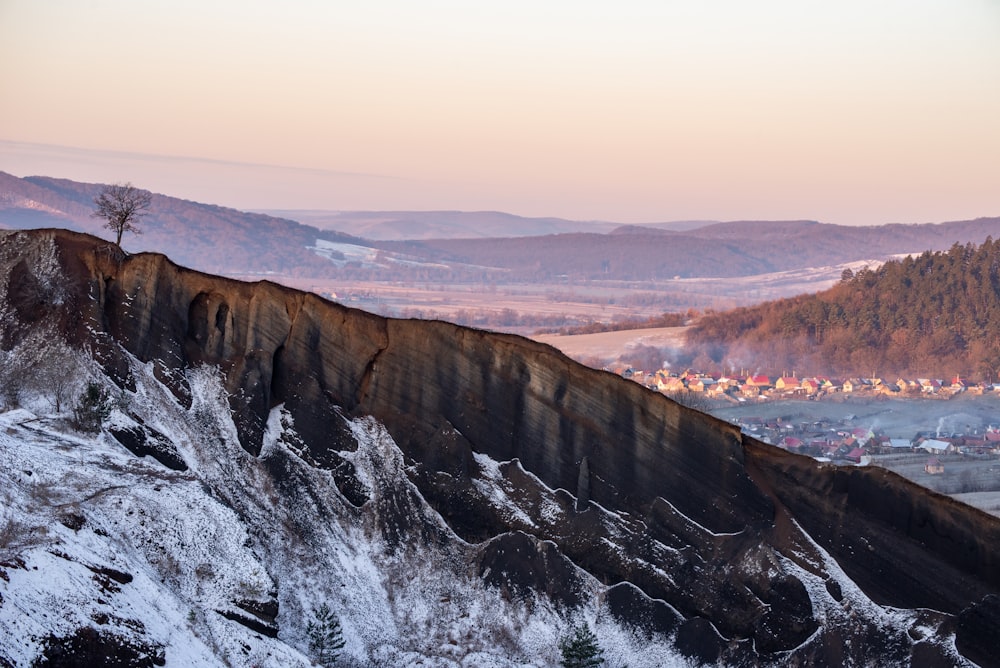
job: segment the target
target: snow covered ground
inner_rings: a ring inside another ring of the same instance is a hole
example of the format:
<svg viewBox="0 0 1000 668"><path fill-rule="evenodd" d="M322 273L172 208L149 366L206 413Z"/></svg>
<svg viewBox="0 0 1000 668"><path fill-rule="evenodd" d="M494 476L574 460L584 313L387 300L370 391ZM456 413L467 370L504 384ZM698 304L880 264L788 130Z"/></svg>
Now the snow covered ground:
<svg viewBox="0 0 1000 668"><path fill-rule="evenodd" d="M219 378L211 368L188 370L194 403L186 410L153 376L151 366L134 363L137 391L126 394L127 413L117 409L108 422L120 428L141 422L169 438L189 468L172 471L150 457L137 458L106 432L93 437L75 433L62 418L43 415L44 403L0 415L0 665L28 666L43 656L76 651L85 643L143 661L171 666L311 666L306 626L324 602L340 617L346 643L339 665L407 666L546 666L558 664L558 639L583 618L597 631L610 666L687 665L667 643L637 637L603 612L597 600L582 609L568 612L543 601L508 601L468 570L469 557L478 547L461 541L421 498L406 477L401 454L382 426L368 419L349 424L361 447L342 454L353 463L372 500L358 508L340 494L329 472L311 467L290 450L294 427L280 407L273 411L261 457L252 457L240 447ZM382 499L411 499L409 510L445 538L433 544L415 534L394 547L380 534Z"/></svg>
<svg viewBox="0 0 1000 668"><path fill-rule="evenodd" d="M448 269L450 265L439 263L429 262L410 256L361 245L317 239L315 245L308 248L321 257L329 260L340 267L350 263L355 263L364 268L386 267L393 264L432 267L440 269Z"/></svg>
<svg viewBox="0 0 1000 668"><path fill-rule="evenodd" d="M316 659L306 630L322 606L328 606L342 622L344 645L340 666L496 667L557 665L559 639L582 621L595 630L609 667L686 666L678 652L683 628L660 635L624 626L610 613L609 592L627 590L641 612L653 602L631 583L602 582L574 565L557 547L582 530L592 532L589 558L626 561L622 573L660 581L659 589L697 606L682 617L710 649L760 650L772 666L842 656L848 665L908 665L918 649L947 665L970 665L955 653L953 619L931 610L894 610L873 603L798 525L777 526L789 536L772 544L748 534L715 534L664 499L654 499L649 519L662 523L653 540L644 542L646 520L591 503L598 520L588 525L569 523L578 500L565 490L551 490L516 461L499 462L477 452L465 499L477 512L497 517L496 535L481 545L463 541L419 493L420 462L407 461L383 425L370 418L344 419L358 447L337 453L353 469L349 494L340 492L344 474L316 467L283 406L272 409L259 457L242 449L218 368L160 369L160 376L182 375L191 399L182 403L154 374L154 363L143 364L119 348L134 389L120 390L101 375L95 362L54 342L59 328L35 324L24 338L0 282L0 330L19 345L0 354L0 383L25 380L43 359L53 376L0 395L0 400L25 407L0 413L0 667L57 664L205 666L307 666ZM25 309L57 303L70 294L51 244L35 244L19 232L0 239L0 269L32 264L33 281L21 271L16 295ZM72 429L65 407L87 381L102 385L116 403L100 434L85 435ZM731 611L728 606L762 611L753 636L737 629L729 639L719 632ZM158 457L138 456L121 444L121 434L143 435ZM795 625L794 647L756 645L782 639L770 626ZM680 623L679 607L662 602L667 614ZM96 327L92 341L117 345ZM521 567L527 586L508 576ZM531 560L550 557L556 571ZM53 400L52 388L61 388L65 401Z"/></svg>

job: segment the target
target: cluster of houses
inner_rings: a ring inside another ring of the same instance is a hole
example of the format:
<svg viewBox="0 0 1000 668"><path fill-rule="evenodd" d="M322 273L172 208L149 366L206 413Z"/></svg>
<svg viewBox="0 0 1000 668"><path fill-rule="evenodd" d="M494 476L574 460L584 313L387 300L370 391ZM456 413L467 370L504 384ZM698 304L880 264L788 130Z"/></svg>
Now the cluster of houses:
<svg viewBox="0 0 1000 668"><path fill-rule="evenodd" d="M828 461L849 464L867 464L872 456L918 452L930 455L924 470L932 474L945 472L941 459L948 455L963 455L973 457L992 457L1000 455L1000 429L990 427L983 431L976 430L961 434L918 433L912 439L891 438L880 430L860 427L852 427L849 420L836 423L824 419L802 423L779 419L765 419L757 417L742 417L736 422L742 431L763 441L791 451Z"/></svg>
<svg viewBox="0 0 1000 668"><path fill-rule="evenodd" d="M850 378L842 380L821 376L805 378L783 375L776 378L766 375L736 375L730 376L701 373L689 370L679 373L664 369L651 373L625 367L612 370L651 389L668 394L683 392L702 393L706 398L740 401L795 397L814 399L837 393L867 396L922 396L947 397L962 392L980 394L988 392L1000 392L1000 384L968 384L958 376L948 381L930 378L889 380L880 378Z"/></svg>
<svg viewBox="0 0 1000 668"><path fill-rule="evenodd" d="M891 438L880 430L855 426L850 419L838 422L820 419L801 422L776 418L742 417L736 423L742 431L767 443L821 460L844 464L867 464L873 456L916 452L928 455L924 468L929 475L944 473L944 464L951 456L990 457L1000 456L1000 430L992 427L961 434L918 433L913 439ZM818 399L826 395L906 396L948 397L963 392L978 394L1000 391L1000 385L969 385L957 376L949 381L930 379L888 381L880 378L839 380L826 377L799 378L785 375L775 378L764 375L714 375L687 371L678 373L663 369L649 374L629 368L612 369L627 378L665 394L698 393L706 398L738 403L771 399L798 398Z"/></svg>

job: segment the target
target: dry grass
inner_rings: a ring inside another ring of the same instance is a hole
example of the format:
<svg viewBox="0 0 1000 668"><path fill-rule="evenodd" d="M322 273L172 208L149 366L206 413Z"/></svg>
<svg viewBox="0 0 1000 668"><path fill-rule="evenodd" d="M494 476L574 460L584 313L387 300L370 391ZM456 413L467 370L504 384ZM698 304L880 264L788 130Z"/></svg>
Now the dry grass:
<svg viewBox="0 0 1000 668"><path fill-rule="evenodd" d="M0 522L0 562L8 562L17 557L26 550L44 543L47 538L47 531L45 527L29 525L13 518Z"/></svg>
<svg viewBox="0 0 1000 668"><path fill-rule="evenodd" d="M683 344L687 327L658 328L629 330L591 334L561 336L553 334L540 335L532 337L536 340L554 346L567 355L575 359L594 358L612 360L640 345L661 348L680 348Z"/></svg>

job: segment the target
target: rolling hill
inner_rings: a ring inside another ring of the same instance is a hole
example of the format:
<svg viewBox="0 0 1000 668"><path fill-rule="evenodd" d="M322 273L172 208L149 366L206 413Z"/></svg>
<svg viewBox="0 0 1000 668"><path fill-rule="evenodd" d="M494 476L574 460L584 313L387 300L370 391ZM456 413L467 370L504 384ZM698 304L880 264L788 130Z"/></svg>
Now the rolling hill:
<svg viewBox="0 0 1000 668"><path fill-rule="evenodd" d="M509 233L497 238L387 240L373 241L283 218L155 195L151 213L144 221L144 235L126 239L126 249L164 251L186 266L219 273L275 272L292 275L371 280L466 282L667 281L680 278L729 278L837 265L860 260L886 259L894 255L946 249L955 243L979 243L1000 229L1000 218L927 224L850 227L807 221L743 221L707 224L693 229L660 229L656 226L617 226L605 232L537 233L543 230L592 225L552 219L526 219L502 213L419 212L343 213L343 221L367 221L373 231L380 225L391 225L394 236L412 228L415 237L482 224L481 234ZM101 186L45 177L19 178L0 172L0 225L13 228L53 226L100 234L100 222L90 217L93 197ZM355 263L337 253L336 243L370 250L371 259ZM326 243L326 259L317 256L318 241ZM322 215L323 227L337 221ZM517 236L509 231L531 232L533 236Z"/></svg>
<svg viewBox="0 0 1000 668"><path fill-rule="evenodd" d="M128 251L165 250L186 266L206 269L221 273L284 273L325 276L335 272L335 267L312 251L319 239L331 242L365 244L363 240L330 231L323 231L289 220L154 194L148 216L141 221L141 236L128 236L122 241ZM102 186L46 177L30 177L22 179L0 172L0 225L10 228L60 227L102 236L110 236L102 228L102 221L92 218L93 200Z"/></svg>

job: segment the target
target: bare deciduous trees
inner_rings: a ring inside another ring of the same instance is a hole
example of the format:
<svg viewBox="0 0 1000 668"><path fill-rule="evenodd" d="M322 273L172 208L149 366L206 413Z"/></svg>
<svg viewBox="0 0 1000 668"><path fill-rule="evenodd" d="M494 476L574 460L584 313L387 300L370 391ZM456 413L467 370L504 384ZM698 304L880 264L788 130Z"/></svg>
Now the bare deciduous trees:
<svg viewBox="0 0 1000 668"><path fill-rule="evenodd" d="M97 208L91 216L106 220L105 227L116 233L116 244L120 246L123 234L127 231L137 234L142 233L138 225L141 218L147 214L151 201L151 192L134 187L132 183L105 185L94 201Z"/></svg>

